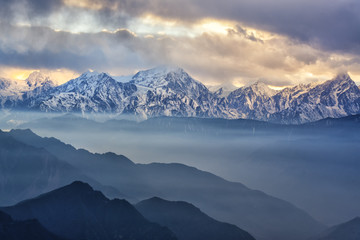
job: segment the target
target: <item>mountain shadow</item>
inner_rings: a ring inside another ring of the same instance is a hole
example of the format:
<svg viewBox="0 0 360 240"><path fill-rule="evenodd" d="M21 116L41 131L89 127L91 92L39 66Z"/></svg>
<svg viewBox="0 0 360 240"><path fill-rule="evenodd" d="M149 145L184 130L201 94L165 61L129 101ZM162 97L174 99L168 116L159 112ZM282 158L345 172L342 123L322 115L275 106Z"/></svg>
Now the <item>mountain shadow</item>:
<svg viewBox="0 0 360 240"><path fill-rule="evenodd" d="M136 204L136 208L149 220L160 224L167 227L176 234L179 240L201 240L205 239L210 240L255 240L250 234L231 224L220 222L208 216L190 203L177 201L168 201L155 197L150 199L142 201Z"/></svg>
<svg viewBox="0 0 360 240"><path fill-rule="evenodd" d="M0 239L3 240L65 240L59 237L58 237L51 233L47 230L36 220L14 221L9 215L5 213L0 211Z"/></svg>
<svg viewBox="0 0 360 240"><path fill-rule="evenodd" d="M39 196L33 199L27 200L10 207L1 208L2 210L9 214L16 220L26 220L36 218L44 226L52 232L64 238L77 240L80 239L95 240L99 239L104 240L117 240L121 239L138 240L176 240L175 236L169 229L160 226L147 220L127 201L118 199L110 200L104 196L101 192L95 191L88 184L77 181L69 185Z"/></svg>

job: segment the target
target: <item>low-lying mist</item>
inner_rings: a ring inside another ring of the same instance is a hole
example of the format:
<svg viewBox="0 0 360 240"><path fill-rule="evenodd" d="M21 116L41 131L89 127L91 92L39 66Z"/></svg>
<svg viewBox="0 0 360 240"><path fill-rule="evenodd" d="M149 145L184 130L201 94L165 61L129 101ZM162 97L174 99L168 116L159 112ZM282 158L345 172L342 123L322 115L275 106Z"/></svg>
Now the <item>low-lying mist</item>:
<svg viewBox="0 0 360 240"><path fill-rule="evenodd" d="M152 119L142 122L134 122L126 120L109 120L102 118L102 122L79 118L74 115L38 115L25 117L18 113L21 119L26 119L21 122L9 114L7 118L2 118L0 124L1 129L18 128L30 128L39 136L54 137L77 148L83 148L96 153L112 152L125 155L136 163L149 163L153 162L170 163L183 163L218 175L228 180L240 182L251 188L258 189L272 195L289 201L306 211L323 223L331 225L346 221L360 214L360 172L360 139L358 122L350 120L337 121L330 123L326 121L300 126L282 126L247 120L233 120L178 118L164 118Z"/></svg>

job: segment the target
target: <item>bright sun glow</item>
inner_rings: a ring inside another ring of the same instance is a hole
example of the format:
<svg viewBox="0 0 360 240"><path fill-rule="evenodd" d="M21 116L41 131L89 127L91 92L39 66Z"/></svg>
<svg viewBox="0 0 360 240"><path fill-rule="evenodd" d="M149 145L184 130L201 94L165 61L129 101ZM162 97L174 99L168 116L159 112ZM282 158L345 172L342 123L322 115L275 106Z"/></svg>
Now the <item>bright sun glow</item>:
<svg viewBox="0 0 360 240"><path fill-rule="evenodd" d="M174 20L167 20L151 15L147 15L140 18L136 18L130 21L128 28L133 31L137 34L146 36L151 35L157 34L161 35L178 36L192 36L194 35L193 31L186 26L179 24Z"/></svg>
<svg viewBox="0 0 360 240"><path fill-rule="evenodd" d="M70 7L72 7L85 8L95 10L99 10L103 8L103 3L102 5L100 0L98 3L98 1L80 0L64 0L64 4Z"/></svg>
<svg viewBox="0 0 360 240"><path fill-rule="evenodd" d="M8 78L15 80L23 80L27 79L30 74L35 71L39 71L36 69L9 69L5 71L4 75L7 79Z"/></svg>
<svg viewBox="0 0 360 240"><path fill-rule="evenodd" d="M269 85L268 87L274 90L277 90L278 91L283 89L287 87L283 86L285 87L281 87Z"/></svg>
<svg viewBox="0 0 360 240"><path fill-rule="evenodd" d="M228 30L233 28L233 25L229 24L231 23L217 21L213 20L207 20L202 23L196 26L195 27L195 31L198 32L203 32L201 33L208 32L213 33L226 35L228 32Z"/></svg>
<svg viewBox="0 0 360 240"><path fill-rule="evenodd" d="M170 20L161 18L151 15L146 15L139 18L133 19L129 24L129 29L139 34L145 35L154 34L174 36L180 36L195 37L200 35L204 33L213 33L217 34L226 35L229 29L233 29L236 24L232 22L228 21L222 21L211 19L206 19L200 22L196 23L192 25L188 25L179 22L175 20Z"/></svg>
<svg viewBox="0 0 360 240"><path fill-rule="evenodd" d="M1 77L7 78L8 79L22 81L27 79L32 72L39 71L43 73L44 75L48 76L55 82L59 84L65 83L66 82L71 79L78 77L79 73L69 70L65 69L49 70L31 69L9 68L2 68L0 71Z"/></svg>
<svg viewBox="0 0 360 240"><path fill-rule="evenodd" d="M18 73L14 75L13 74L13 78L17 80L25 80L28 76L28 74L24 73Z"/></svg>

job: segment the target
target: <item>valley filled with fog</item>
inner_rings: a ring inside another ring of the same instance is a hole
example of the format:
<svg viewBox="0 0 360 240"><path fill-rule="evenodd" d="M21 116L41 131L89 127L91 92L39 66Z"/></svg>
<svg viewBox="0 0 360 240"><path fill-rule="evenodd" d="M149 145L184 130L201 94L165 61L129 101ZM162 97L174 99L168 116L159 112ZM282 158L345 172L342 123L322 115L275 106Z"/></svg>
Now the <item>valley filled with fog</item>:
<svg viewBox="0 0 360 240"><path fill-rule="evenodd" d="M249 120L233 120L182 118L156 118L140 122L125 120L106 120L96 121L73 115L55 115L50 120L49 115L28 116L29 121L19 124L14 128L29 128L37 134L44 137L54 137L77 148L83 148L95 153L113 152L124 155L136 163L182 163L206 171L213 173L230 181L240 182L251 188L263 191L271 195L288 201L305 210L322 223L331 225L346 221L360 214L360 194L358 190L360 186L360 178L359 174L360 164L358 160L360 137L357 133L359 118L353 117L336 120L326 120L304 125L279 125ZM9 119L3 119L1 128L6 129L14 127ZM16 115L10 117L16 122Z"/></svg>

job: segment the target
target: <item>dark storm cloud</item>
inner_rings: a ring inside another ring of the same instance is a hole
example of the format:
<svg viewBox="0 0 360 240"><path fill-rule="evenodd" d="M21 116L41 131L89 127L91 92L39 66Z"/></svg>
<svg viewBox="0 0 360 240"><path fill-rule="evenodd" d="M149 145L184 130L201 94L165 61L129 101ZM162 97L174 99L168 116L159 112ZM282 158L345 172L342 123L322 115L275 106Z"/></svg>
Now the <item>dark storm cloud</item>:
<svg viewBox="0 0 360 240"><path fill-rule="evenodd" d="M50 1L36 11L37 20L27 26L20 26L10 21L0 21L0 66L31 68L38 69L42 68L51 69L65 68L80 72L91 68L99 71L116 72L123 74L119 69L126 69L133 72L137 70L164 64L178 65L200 80L208 83L221 82L235 82L239 84L246 84L260 79L274 86L290 85L290 81L301 79L309 72L321 73L336 71L340 69L353 72L359 68L360 64L354 60L358 58L356 50L360 42L355 39L359 30L351 31L359 17L346 12L347 16L341 17L341 9L351 10L345 7L353 0L345 0L341 2L324 4L323 0L312 3L307 0L282 2L280 0L271 3L258 1L252 2L246 0L238 1L228 0L220 2L209 0L204 5L204 0L182 1L158 0L150 1L138 0L124 1L106 0L102 1L84 0L75 1L67 0L67 2ZM180 26L190 26L200 20L211 18L237 21L232 27L222 33L207 31L191 37L180 35L152 34L147 36L139 35L121 27L130 19L144 14L151 14L158 17L175 19L181 22ZM51 21L57 20L75 25L86 23L88 15L75 14L79 11L94 16L99 22L89 21L88 25L97 24L96 29L100 29L105 23L116 29L120 26L121 30L97 32L75 32L58 31L46 26ZM7 1L1 0L13 17L26 11L30 13L41 1L30 2L32 7L26 8L26 0ZM256 30L260 28L290 36L290 38L281 35L264 33L260 31L254 32L252 28ZM350 57L345 54L337 54L332 58L334 51L323 51L323 49L352 52ZM349 21L348 28L342 27ZM6 19L5 15L1 15L0 19ZM23 7L14 8L16 4ZM337 19L330 21L335 15ZM0 11L6 12L3 7ZM356 9L357 3L352 9ZM86 3L90 5L80 5Z"/></svg>
<svg viewBox="0 0 360 240"><path fill-rule="evenodd" d="M62 1L60 0L30 0L25 2L28 4L26 4L29 8L30 12L37 15L38 14L45 14L45 15L56 10L57 9L62 5ZM15 0L15 2L17 1L19 0Z"/></svg>
<svg viewBox="0 0 360 240"><path fill-rule="evenodd" d="M110 61L124 61L128 60L125 56L131 57L131 52L130 45L126 42L130 41L134 37L132 33L127 30L120 30L114 33L108 33L104 32L98 33L90 33L74 34L67 32L58 32L46 27L21 27L4 24L0 24L0 31L7 33L6 37L0 38L0 65L21 67L26 68L45 68L49 69L66 68L78 71L82 71L91 68L101 69L103 66L112 65ZM119 55L117 59L111 59L108 54L113 51Z"/></svg>
<svg viewBox="0 0 360 240"><path fill-rule="evenodd" d="M360 0L340 0L336 1L318 0L277 0L273 1L263 0L184 0L180 1L168 0L71 0L64 1L58 0L0 0L0 17L3 21L7 20L22 8L27 14L30 19L35 17L44 18L52 13L65 10L73 13L66 16L70 20L77 17L76 11L87 11L98 19L99 23L107 26L111 25L115 28L126 27L127 20L146 14L150 14L164 18L175 19L184 23L191 24L198 20L209 18L237 21L249 26L285 35L302 42L328 50L360 53ZM83 2L80 6L77 2Z"/></svg>
<svg viewBox="0 0 360 240"><path fill-rule="evenodd" d="M290 85L290 79L284 76L293 74L305 66L328 61L329 56L306 45L290 43L286 38L273 39L264 41L257 38L245 28L239 26L235 29L229 30L227 34L205 33L195 37L169 37L161 35L155 35L151 37L138 36L125 28L114 32L84 33L73 33L62 31L56 31L47 27L16 26L3 23L0 27L0 32L8 33L0 37L0 66L17 67L35 69L54 69L65 68L80 72L84 71L90 68L100 71L119 73L121 69L127 69L127 73L159 65L168 64L182 67L195 77L206 83L215 82L231 82L235 80L239 84L247 84L262 78L268 83L274 86ZM329 62L337 68L342 67L344 62ZM347 65L352 66L351 61Z"/></svg>
<svg viewBox="0 0 360 240"><path fill-rule="evenodd" d="M16 66L26 68L42 68L51 69L66 68L76 70L81 70L83 71L89 68L94 68L102 64L106 63L106 59L100 51L96 51L89 53L85 55L79 55L75 53L65 51L59 52L55 52L48 50L44 50L40 52L29 51L25 53L11 52L4 52L0 50L0 64L4 66Z"/></svg>
<svg viewBox="0 0 360 240"><path fill-rule="evenodd" d="M147 13L166 18L170 18L189 23L205 18L211 18L232 20L241 22L253 27L286 35L298 40L304 42L329 50L352 52L360 53L360 1L356 0L326 1L328 0L278 0L274 1L262 0L226 0L222 1L214 0L184 0L180 1L164 0L121 0L117 1L111 0L102 1L104 9L111 9L125 12L132 16L136 16Z"/></svg>
<svg viewBox="0 0 360 240"><path fill-rule="evenodd" d="M10 16L11 18L11 14L12 12L10 10L11 2L13 1L9 0L0 0L1 7L0 8L0 20L4 21L4 20L9 18Z"/></svg>
<svg viewBox="0 0 360 240"><path fill-rule="evenodd" d="M252 41L259 42L263 42L263 40L259 38L258 38L253 34L255 33L249 33L247 29L244 28L239 25L237 25L236 28L236 30L232 29L230 30L229 28L228 33L231 34L237 34Z"/></svg>
<svg viewBox="0 0 360 240"><path fill-rule="evenodd" d="M47 16L52 13L58 10L64 3L60 0L0 0L0 14L1 12L0 20L5 21L12 21L15 16L17 12L22 11L30 17Z"/></svg>

